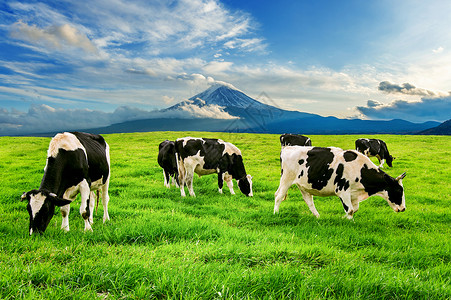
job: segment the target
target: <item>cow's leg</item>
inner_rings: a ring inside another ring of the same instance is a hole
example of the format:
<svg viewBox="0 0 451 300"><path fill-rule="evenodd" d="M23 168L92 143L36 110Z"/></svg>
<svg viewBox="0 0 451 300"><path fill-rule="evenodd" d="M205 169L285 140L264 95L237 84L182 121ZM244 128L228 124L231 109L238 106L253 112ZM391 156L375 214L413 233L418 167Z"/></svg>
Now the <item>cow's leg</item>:
<svg viewBox="0 0 451 300"><path fill-rule="evenodd" d="M218 189L220 194L221 194L224 192L222 191L224 179L225 173L219 172L218 175Z"/></svg>
<svg viewBox="0 0 451 300"><path fill-rule="evenodd" d="M96 193L93 191L90 192L89 209L89 222L92 226L93 222L93 213L95 206L96 198L97 200Z"/></svg>
<svg viewBox="0 0 451 300"><path fill-rule="evenodd" d="M184 188L185 184L186 176L186 169L183 161L178 159L178 155L176 152L176 157L178 172L179 187L180 187L181 196L184 197L186 196Z"/></svg>
<svg viewBox="0 0 451 300"><path fill-rule="evenodd" d="M288 190L292 184L292 182L290 181L284 180L284 178L282 177L278 188L275 194L275 198L274 213L275 214L279 212L279 208L280 204L285 198Z"/></svg>
<svg viewBox="0 0 451 300"><path fill-rule="evenodd" d="M378 153L376 156L377 160L378 158L379 164L380 162L379 168L382 168L385 161Z"/></svg>
<svg viewBox="0 0 451 300"><path fill-rule="evenodd" d="M303 191L300 187L300 190L302 194L303 199L308 206L313 215L317 218L321 217L320 216L314 204L313 199L313 195L305 191Z"/></svg>
<svg viewBox="0 0 451 300"><path fill-rule="evenodd" d="M194 172L194 168L188 168L186 174L186 182L190 196L194 197L196 196L193 189L193 184Z"/></svg>
<svg viewBox="0 0 451 300"><path fill-rule="evenodd" d="M90 205L89 206L90 198L90 192L91 194L90 188L88 183L85 178L80 184L79 186L81 198L80 210L80 214L84 220L85 222L85 231L92 231L92 229L89 220L90 211L89 213Z"/></svg>
<svg viewBox="0 0 451 300"><path fill-rule="evenodd" d="M232 176L227 174L225 174L224 178L226 182L230 192L233 195L235 195L234 188L233 190L233 185Z"/></svg>
<svg viewBox="0 0 451 300"><path fill-rule="evenodd" d="M69 220L70 204L63 206L60 209L62 216L62 222L61 229L62 229L67 232L69 231Z"/></svg>
<svg viewBox="0 0 451 300"><path fill-rule="evenodd" d="M104 223L108 220L110 220L108 212L109 194L108 195L109 183L109 178L108 178L105 184L101 187L102 193L102 205L104 210L103 223Z"/></svg>
<svg viewBox="0 0 451 300"><path fill-rule="evenodd" d="M339 195L339 197L341 201L346 214L343 218L352 219L353 219L353 215L355 212L353 204L351 200L351 196L350 193L347 193Z"/></svg>
<svg viewBox="0 0 451 300"><path fill-rule="evenodd" d="M163 169L164 181L164 186L168 188L170 188L169 174L168 173L165 169Z"/></svg>

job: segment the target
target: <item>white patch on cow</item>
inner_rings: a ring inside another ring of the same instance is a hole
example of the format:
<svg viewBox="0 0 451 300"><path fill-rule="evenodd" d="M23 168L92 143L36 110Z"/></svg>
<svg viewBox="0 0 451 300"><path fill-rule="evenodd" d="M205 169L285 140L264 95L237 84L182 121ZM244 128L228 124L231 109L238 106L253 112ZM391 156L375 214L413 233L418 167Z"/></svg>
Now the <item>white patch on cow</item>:
<svg viewBox="0 0 451 300"><path fill-rule="evenodd" d="M223 155L227 154L232 155L232 154L241 155L241 151L234 145L228 142L225 142L221 140L219 140L217 141L225 145L225 148L222 154Z"/></svg>
<svg viewBox="0 0 451 300"><path fill-rule="evenodd" d="M32 195L30 197L30 203L32 214L33 220L38 212L39 212L43 205L46 198L46 196L41 193L36 193L38 194Z"/></svg>
<svg viewBox="0 0 451 300"><path fill-rule="evenodd" d="M50 157L56 157L58 153L59 149L63 149L67 151L73 151L77 149L82 149L84 152L87 159L86 152L86 150L78 139L74 134L66 132L62 133L60 133L55 136L51 141L48 149L48 153L47 156Z"/></svg>

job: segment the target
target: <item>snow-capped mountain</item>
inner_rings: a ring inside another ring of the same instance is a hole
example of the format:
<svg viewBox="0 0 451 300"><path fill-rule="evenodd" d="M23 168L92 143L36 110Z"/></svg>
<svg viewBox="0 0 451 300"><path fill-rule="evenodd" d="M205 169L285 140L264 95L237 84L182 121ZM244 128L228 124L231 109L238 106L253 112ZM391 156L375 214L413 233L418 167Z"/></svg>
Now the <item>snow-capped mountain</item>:
<svg viewBox="0 0 451 300"><path fill-rule="evenodd" d="M208 105L217 105L223 107L235 107L243 109L251 107L255 108L264 109L268 109L268 106L258 101L253 99L231 85L227 84L215 84L206 90L188 99L193 101L202 100Z"/></svg>

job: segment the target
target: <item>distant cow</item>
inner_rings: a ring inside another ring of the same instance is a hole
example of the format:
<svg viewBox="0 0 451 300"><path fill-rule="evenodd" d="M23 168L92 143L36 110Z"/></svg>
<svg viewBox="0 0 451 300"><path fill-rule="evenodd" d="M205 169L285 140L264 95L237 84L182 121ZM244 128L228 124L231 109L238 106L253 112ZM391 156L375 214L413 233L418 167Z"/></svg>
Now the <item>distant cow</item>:
<svg viewBox="0 0 451 300"><path fill-rule="evenodd" d="M378 167L382 168L385 161L386 160L388 166L392 168L392 163L395 158L390 155L387 147L385 142L379 139L370 139L362 138L355 141L356 150L360 152L369 157L375 156L379 160L380 166Z"/></svg>
<svg viewBox="0 0 451 300"><path fill-rule="evenodd" d="M296 146L294 145L303 146L312 146L311 140L307 137L302 135L296 134L282 134L280 137L280 142L282 147L287 146Z"/></svg>
<svg viewBox="0 0 451 300"><path fill-rule="evenodd" d="M313 196L328 196L335 195L340 198L348 219L352 219L354 214L359 208L359 203L372 195L378 195L385 199L395 212L401 212L405 210L405 197L402 183L405 173L395 178L391 177L381 170L367 157L357 151L334 148L287 146L281 150L281 176L279 188L275 194L275 200L274 213L278 213L281 201L285 199L288 189L295 183L301 191L304 200L315 217L320 217L314 205Z"/></svg>
<svg viewBox="0 0 451 300"><path fill-rule="evenodd" d="M165 140L159 144L158 164L163 168L164 180L164 185L168 188L170 188L170 178L172 181L178 188L178 173L177 164L175 156L175 142L173 141Z"/></svg>
<svg viewBox="0 0 451 300"><path fill-rule="evenodd" d="M85 133L74 132L70 133L66 132L58 134L51 140L48 150L47 159L43 177L39 189L30 191L22 195L21 200L28 199L27 209L30 217L29 228L30 235L34 233L43 233L46 229L54 214L55 206L59 206L63 217L61 229L69 232L69 217L70 205L77 195L81 193L80 213L85 222L85 231L92 230L94 202L94 195L91 191L102 190L102 202L104 209L103 222L109 220L108 209L109 198L108 193L110 174L110 164L109 147L102 136Z"/></svg>
<svg viewBox="0 0 451 300"><path fill-rule="evenodd" d="M247 175L240 150L232 144L218 139L184 137L176 140L175 144L180 186L181 192L181 196L185 196L184 186L185 182L191 196L195 196L193 189L193 178L194 172L200 176L216 173L218 174L218 180L219 192L222 193L223 181L225 180L230 190L231 194L235 194L233 188L232 178L236 180L241 192L247 196L252 196L252 177Z"/></svg>

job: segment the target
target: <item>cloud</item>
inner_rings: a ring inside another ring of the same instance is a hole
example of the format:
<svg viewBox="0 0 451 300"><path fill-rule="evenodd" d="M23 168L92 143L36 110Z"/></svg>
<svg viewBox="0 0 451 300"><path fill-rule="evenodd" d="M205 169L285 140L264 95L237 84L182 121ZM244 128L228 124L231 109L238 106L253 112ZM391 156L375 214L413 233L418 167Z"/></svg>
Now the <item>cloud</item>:
<svg viewBox="0 0 451 300"><path fill-rule="evenodd" d="M442 122L451 118L451 95L445 96L447 97L424 98L419 101L411 102L403 100L396 100L386 104L377 101L369 100L366 106L357 106L356 110L367 117L373 119L402 119L414 122L422 122L435 120L436 121Z"/></svg>
<svg viewBox="0 0 451 300"><path fill-rule="evenodd" d="M439 96L442 94L428 90L420 88L418 88L413 85L409 83L404 83L401 85L393 83L391 83L388 81L384 81L379 84L378 90L382 91L386 93L396 93L409 95L426 96L431 97L435 96Z"/></svg>
<svg viewBox="0 0 451 300"><path fill-rule="evenodd" d="M104 112L96 110L82 109L68 109L56 108L46 105L32 105L27 112L23 112L16 110L9 111L0 107L0 135L19 135L39 133L44 133L69 130L80 130L107 126L116 123L135 120L157 118L183 118L187 119L198 118L231 119L237 118L224 111L222 107L215 105L209 105L199 106L189 101L172 110L157 110L149 111L134 107L126 106L119 107L111 113Z"/></svg>
<svg viewBox="0 0 451 300"><path fill-rule="evenodd" d="M66 47L72 47L79 48L89 53L97 53L97 49L87 36L81 33L74 27L68 24L64 24L60 26L51 26L44 29L39 28L35 25L29 25L21 21L18 21L12 25L11 36L16 39L27 41L33 44L44 46L50 48L55 47L61 50Z"/></svg>

